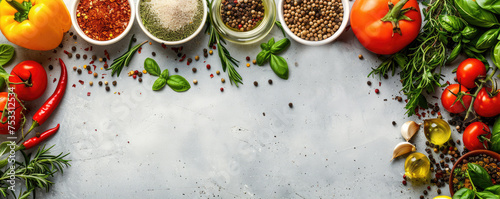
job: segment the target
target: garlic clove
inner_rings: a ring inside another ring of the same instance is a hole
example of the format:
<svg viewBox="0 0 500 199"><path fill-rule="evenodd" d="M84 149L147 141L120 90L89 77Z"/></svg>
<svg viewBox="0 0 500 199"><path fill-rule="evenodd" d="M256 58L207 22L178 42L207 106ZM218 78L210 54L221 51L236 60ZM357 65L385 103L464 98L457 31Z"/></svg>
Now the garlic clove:
<svg viewBox="0 0 500 199"><path fill-rule="evenodd" d="M420 128L420 124L415 123L417 122L412 121L408 121L404 123L401 128L401 133L403 137L407 142L417 133Z"/></svg>
<svg viewBox="0 0 500 199"><path fill-rule="evenodd" d="M393 156L391 160L391 161L395 158L400 156L411 152L415 152L416 150L416 146L408 142L402 142L395 146L393 153Z"/></svg>

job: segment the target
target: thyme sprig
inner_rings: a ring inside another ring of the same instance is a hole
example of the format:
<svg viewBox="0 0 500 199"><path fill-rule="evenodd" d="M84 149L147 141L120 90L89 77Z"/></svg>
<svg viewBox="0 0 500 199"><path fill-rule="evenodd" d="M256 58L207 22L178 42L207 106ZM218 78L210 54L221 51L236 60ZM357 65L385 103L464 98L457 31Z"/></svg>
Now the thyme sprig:
<svg viewBox="0 0 500 199"><path fill-rule="evenodd" d="M234 83L238 87L238 83L242 84L242 78L239 74L234 67L234 65L238 66L239 61L232 57L227 49L223 44L226 44L225 40L221 37L215 28L213 19L212 14L212 0L206 0L207 2L209 11L207 19L207 27L206 31L210 36L209 40L208 47L212 47L216 43L219 56L221 61L222 67L225 73L227 69L228 74L231 84Z"/></svg>
<svg viewBox="0 0 500 199"><path fill-rule="evenodd" d="M63 168L71 166L69 162L70 160L65 159L69 154L60 153L57 155L51 155L50 151L55 145L52 146L46 149L44 145L38 149L34 156L27 154L21 150L25 162L17 162L16 160L14 167L5 167L5 169L0 171L0 194L5 197L10 194L16 196L15 192L9 189L11 176L14 176L16 180L20 180L24 181L26 190L20 192L18 198L26 198L32 194L35 195L37 188L46 190L48 192L53 182L48 179L52 177L58 172L63 173Z"/></svg>
<svg viewBox="0 0 500 199"><path fill-rule="evenodd" d="M113 62L109 68L105 70L112 70L112 72L111 76L114 76L116 73L118 78L124 66L128 66L133 56L138 49L144 44L148 42L147 40L141 43L136 45L137 46L132 47L132 45L134 38L135 35L133 35L130 41L128 50L122 55L118 58L114 59Z"/></svg>

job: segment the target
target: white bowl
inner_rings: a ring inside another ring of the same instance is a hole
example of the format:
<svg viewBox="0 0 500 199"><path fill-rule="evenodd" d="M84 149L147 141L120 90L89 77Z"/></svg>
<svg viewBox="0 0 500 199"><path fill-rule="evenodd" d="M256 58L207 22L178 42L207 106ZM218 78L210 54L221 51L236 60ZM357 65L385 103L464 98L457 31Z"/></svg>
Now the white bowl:
<svg viewBox="0 0 500 199"><path fill-rule="evenodd" d="M203 4L203 17L199 27L198 28L193 34L184 39L177 41L166 41L158 38L151 34L145 27L142 22L142 21L139 10L140 10L140 4L141 0L136 0L137 2L136 7L137 11L135 12L138 23L143 32L150 38L155 41L166 45L179 45L188 42L199 34L205 25L205 24L207 17L207 4L206 0L200 0Z"/></svg>
<svg viewBox="0 0 500 199"><path fill-rule="evenodd" d="M79 36L88 42L95 45L99 45L101 46L114 44L126 36L131 29L133 25L133 23L135 19L135 15L134 0L128 0L131 9L130 18L129 22L125 30L118 36L110 40L102 41L95 40L91 38L84 34L77 22L76 13L77 7L80 1L81 0L74 0L71 8L72 8L70 12L71 17L73 26Z"/></svg>
<svg viewBox="0 0 500 199"><path fill-rule="evenodd" d="M285 2L285 0L279 0L278 6L278 10L277 14L280 21L285 31L291 38L300 43L305 45L316 46L323 45L331 42L337 39L344 31L347 25L350 15L350 7L349 0L342 0L343 10L343 20L340 27L339 28L332 36L326 39L319 41L311 41L305 40L295 35L288 27L285 22L283 12L283 6Z"/></svg>

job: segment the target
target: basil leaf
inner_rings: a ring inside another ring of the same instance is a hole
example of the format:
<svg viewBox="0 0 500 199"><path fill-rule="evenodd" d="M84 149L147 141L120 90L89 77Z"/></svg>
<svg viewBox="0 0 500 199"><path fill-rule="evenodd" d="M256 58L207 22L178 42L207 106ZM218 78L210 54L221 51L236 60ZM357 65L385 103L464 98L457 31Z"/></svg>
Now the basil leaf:
<svg viewBox="0 0 500 199"><path fill-rule="evenodd" d="M455 193L453 196L453 199L473 199L475 198L475 194L474 191L471 190L467 188L462 188L456 192Z"/></svg>
<svg viewBox="0 0 500 199"><path fill-rule="evenodd" d="M262 51L258 54L256 59L257 63L259 66L263 66L270 58L271 54L269 51L265 50Z"/></svg>
<svg viewBox="0 0 500 199"><path fill-rule="evenodd" d="M442 28L449 32L453 33L457 33L461 31L464 27L465 25L461 20L460 18L455 16L449 15L439 15L439 16L438 20Z"/></svg>
<svg viewBox="0 0 500 199"><path fill-rule="evenodd" d="M492 12L496 14L500 14L500 0L476 0L476 1L480 7L488 11Z"/></svg>
<svg viewBox="0 0 500 199"><path fill-rule="evenodd" d="M147 58L144 62L144 69L151 75L155 76L159 76L161 72L161 70L156 61L150 58Z"/></svg>
<svg viewBox="0 0 500 199"><path fill-rule="evenodd" d="M459 33L456 34L452 36L452 40L457 43L460 41L461 41L462 37L463 36Z"/></svg>
<svg viewBox="0 0 500 199"><path fill-rule="evenodd" d="M13 46L6 44L0 44L0 65L3 66L9 62L13 57L15 52L15 50Z"/></svg>
<svg viewBox="0 0 500 199"><path fill-rule="evenodd" d="M500 195L500 185L496 185L489 187L483 190L486 191L487 191L497 195Z"/></svg>
<svg viewBox="0 0 500 199"><path fill-rule="evenodd" d="M282 57L272 54L271 53L270 65L272 69L278 77L282 78L283 79L288 79L289 76L288 65L285 59Z"/></svg>
<svg viewBox="0 0 500 199"><path fill-rule="evenodd" d="M492 129L492 135L490 141L491 141L490 146L490 150L497 152L497 153L500 152L500 117L498 117L495 122ZM497 67L500 67L500 57L500 42L495 46L493 55L491 56L493 61Z"/></svg>
<svg viewBox="0 0 500 199"><path fill-rule="evenodd" d="M169 73L168 69L166 69L161 73L160 77L166 79L170 78L169 77Z"/></svg>
<svg viewBox="0 0 500 199"><path fill-rule="evenodd" d="M157 91L163 88L167 83L167 79L160 77L154 82L152 89L154 90L152 91Z"/></svg>
<svg viewBox="0 0 500 199"><path fill-rule="evenodd" d="M289 45L290 47L290 40L286 38L283 39L277 42L271 47L270 51L272 54L276 54L281 52L287 48Z"/></svg>
<svg viewBox="0 0 500 199"><path fill-rule="evenodd" d="M497 43L497 38L500 32L500 29L491 29L487 31L480 36L475 46L478 49L485 49L489 48L493 46Z"/></svg>
<svg viewBox="0 0 500 199"><path fill-rule="evenodd" d="M266 43L261 43L260 48L261 46L262 51L263 50L269 51L270 50L270 46Z"/></svg>
<svg viewBox="0 0 500 199"><path fill-rule="evenodd" d="M468 172L470 177L470 179L475 186L480 188L485 189L493 185L491 179L491 178L487 172L484 168L476 164L470 163L467 164L468 168Z"/></svg>
<svg viewBox="0 0 500 199"><path fill-rule="evenodd" d="M450 54L446 61L446 64L449 64L455 60L458 56L462 49L462 44L460 41L454 48Z"/></svg>
<svg viewBox="0 0 500 199"><path fill-rule="evenodd" d="M184 77L177 75L173 75L168 78L167 83L171 89L172 88L174 91L179 92L183 92L189 90L191 87L189 83Z"/></svg>
<svg viewBox="0 0 500 199"><path fill-rule="evenodd" d="M482 192L476 192L476 196L477 196L481 199L500 199L500 197L490 192L484 191Z"/></svg>
<svg viewBox="0 0 500 199"><path fill-rule="evenodd" d="M267 46L268 44L269 48L273 48L271 47L275 44L275 40L276 39L272 38L268 41Z"/></svg>
<svg viewBox="0 0 500 199"><path fill-rule="evenodd" d="M481 8L475 0L454 0L457 9L460 14L461 17L469 23L476 26L483 27L491 27L499 24L497 19L495 15Z"/></svg>

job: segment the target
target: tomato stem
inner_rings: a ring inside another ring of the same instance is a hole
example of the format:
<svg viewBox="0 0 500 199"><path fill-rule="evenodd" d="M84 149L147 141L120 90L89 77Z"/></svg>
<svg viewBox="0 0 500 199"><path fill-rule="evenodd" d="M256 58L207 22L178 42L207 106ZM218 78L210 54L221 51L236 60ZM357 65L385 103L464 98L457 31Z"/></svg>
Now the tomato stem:
<svg viewBox="0 0 500 199"><path fill-rule="evenodd" d="M414 7L411 7L403 9L404 5L409 1L407 0L402 0L400 1L395 5L389 0L388 4L389 10L389 12L380 20L386 22L391 22L393 27L393 31L392 36L394 36L394 33L399 33L397 34L402 35L401 28L400 30L399 21L401 20L412 21L414 20L404 15L408 12L412 10L417 11Z"/></svg>
<svg viewBox="0 0 500 199"><path fill-rule="evenodd" d="M490 82L492 78L496 72L498 68L496 67L494 67L492 73L489 74L485 79L479 80L479 84L477 89L476 91L472 96L472 101L471 99L470 105L467 111L466 116L465 115L464 121L466 121L469 116L472 111L473 113L473 105L476 98L478 94L484 86L489 80Z"/></svg>

